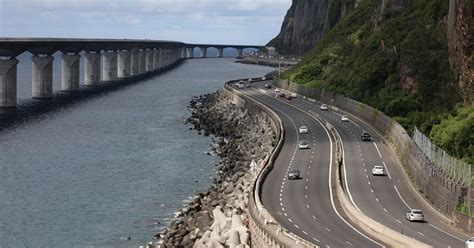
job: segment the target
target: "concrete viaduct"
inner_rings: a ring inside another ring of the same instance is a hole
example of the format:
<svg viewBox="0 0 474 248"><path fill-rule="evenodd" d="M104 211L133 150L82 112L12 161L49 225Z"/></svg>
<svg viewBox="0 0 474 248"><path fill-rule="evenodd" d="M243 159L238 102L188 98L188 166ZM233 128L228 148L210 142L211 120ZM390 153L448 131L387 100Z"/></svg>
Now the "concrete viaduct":
<svg viewBox="0 0 474 248"><path fill-rule="evenodd" d="M207 49L213 47L218 50L218 57L223 57L224 48L235 48L239 57L243 56L243 49L248 48L259 49L263 46L222 45L202 44L188 44L176 41L154 40L110 39L28 38L0 38L0 108L16 108L17 94L17 65L19 61L17 57L24 52L31 52L32 56L32 99L49 99L53 97L52 86L54 53L61 51L61 91L68 92L78 91L80 84L79 80L80 70L79 62L81 56L84 56L84 85L89 86L99 85L102 83L131 78L163 69L176 63L182 59L193 58L193 52L196 47L200 49L202 58L207 57Z"/></svg>

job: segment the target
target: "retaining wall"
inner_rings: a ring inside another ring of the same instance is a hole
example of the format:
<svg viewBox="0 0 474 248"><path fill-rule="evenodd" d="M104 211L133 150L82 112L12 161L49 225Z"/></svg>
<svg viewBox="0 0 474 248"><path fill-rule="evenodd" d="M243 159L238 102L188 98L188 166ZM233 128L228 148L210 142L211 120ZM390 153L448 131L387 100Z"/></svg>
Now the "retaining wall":
<svg viewBox="0 0 474 248"><path fill-rule="evenodd" d="M279 79L273 79L273 85L322 102L329 104L357 117L371 126L387 140L389 141L396 153L402 165L414 184L416 189L437 209L453 218L459 201L464 199L466 190L452 180L445 174L434 166L417 146L401 125L381 112L369 106L351 99L347 98L342 95L319 89L311 88Z"/></svg>
<svg viewBox="0 0 474 248"><path fill-rule="evenodd" d="M260 200L261 186L266 177L273 168L273 164L280 150L284 140L284 132L282 124L277 114L267 107L261 104L254 99L236 90L233 85L240 80L233 80L225 84L224 91L226 95L233 103L242 108L247 110L249 114L261 114L268 117L268 119L274 129L277 136L277 144L274 145L274 150L264 163L263 167L258 167L256 173L256 178L253 187L252 193L249 197L248 207L249 223L249 228L251 235L251 247L318 247L298 237L278 224L271 215L265 208ZM252 82L260 81L260 78L253 78Z"/></svg>

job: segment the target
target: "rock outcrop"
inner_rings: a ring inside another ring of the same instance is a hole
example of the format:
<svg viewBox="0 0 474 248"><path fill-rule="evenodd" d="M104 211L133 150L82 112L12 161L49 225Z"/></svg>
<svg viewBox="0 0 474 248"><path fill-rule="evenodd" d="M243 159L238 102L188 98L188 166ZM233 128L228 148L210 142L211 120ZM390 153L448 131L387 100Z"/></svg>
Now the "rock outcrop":
<svg viewBox="0 0 474 248"><path fill-rule="evenodd" d="M235 247L239 248L250 247L250 234L248 230L248 217L246 212L248 199L254 178L249 166L253 160L259 165L264 159L268 157L276 143L276 134L272 128L270 121L266 116L256 115L249 115L247 111L239 108L226 98L224 92L218 92L193 99L189 107L192 111L192 115L188 120L201 135L213 135L214 144L209 154L220 156L218 175L214 180L214 184L205 192L199 193L189 205L177 213L175 217L164 231L156 236L157 240L147 246L154 247Z"/></svg>

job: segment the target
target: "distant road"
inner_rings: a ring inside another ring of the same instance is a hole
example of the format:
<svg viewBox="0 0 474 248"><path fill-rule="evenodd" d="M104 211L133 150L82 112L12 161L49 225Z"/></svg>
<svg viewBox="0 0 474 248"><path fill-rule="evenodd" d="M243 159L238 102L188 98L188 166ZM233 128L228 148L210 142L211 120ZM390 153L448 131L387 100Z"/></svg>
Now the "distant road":
<svg viewBox="0 0 474 248"><path fill-rule="evenodd" d="M379 135L375 135L373 142L362 142L360 136L362 130L372 130L363 123L350 117L350 122L341 122L341 112L331 110L322 112L318 105L301 98L288 100L275 96L274 89L268 90L263 88L264 83L260 82L245 91L275 111L282 119L285 130L285 143L273 170L263 185L262 201L277 221L294 233L320 246L343 247L377 247L380 242L370 238L366 238L348 225L338 216L343 214L337 207L337 200L332 199L329 185L330 153L331 145L327 133L312 115L318 114L332 124L340 134L343 143L345 176L351 200L357 208L373 219L395 230L435 247L463 247L467 236L457 231L442 221L428 209L424 209L419 197L412 191L401 167L392 151ZM423 210L427 222L421 223L413 223L405 220L405 212L410 208L418 208ZM303 180L291 181L286 179L287 169L294 167L299 168L303 176ZM387 176L373 176L371 172L373 165L383 165ZM297 142L301 139L309 139L310 150L297 150ZM298 134L297 128L305 124L311 131L307 134Z"/></svg>

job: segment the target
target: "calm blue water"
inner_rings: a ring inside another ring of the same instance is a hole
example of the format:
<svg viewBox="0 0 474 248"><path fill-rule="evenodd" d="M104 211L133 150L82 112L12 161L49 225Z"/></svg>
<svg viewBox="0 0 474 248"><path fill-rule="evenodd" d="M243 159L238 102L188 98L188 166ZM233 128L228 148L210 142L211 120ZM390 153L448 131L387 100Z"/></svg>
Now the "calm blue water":
<svg viewBox="0 0 474 248"><path fill-rule="evenodd" d="M62 107L0 130L0 247L136 247L149 241L166 223L173 213L181 208L184 200L209 186L214 172L216 159L205 154L211 142L210 138L197 135L195 131L190 131L183 121L190 115L186 107L192 96L208 93L222 88L224 81L241 77L260 76L272 70L272 68L238 64L232 59L196 59L184 62L180 67L152 79L131 85ZM31 94L31 65L27 55L22 55L28 59L19 63L18 94L20 98L28 99ZM55 59L55 90L59 89L59 59Z"/></svg>

